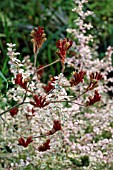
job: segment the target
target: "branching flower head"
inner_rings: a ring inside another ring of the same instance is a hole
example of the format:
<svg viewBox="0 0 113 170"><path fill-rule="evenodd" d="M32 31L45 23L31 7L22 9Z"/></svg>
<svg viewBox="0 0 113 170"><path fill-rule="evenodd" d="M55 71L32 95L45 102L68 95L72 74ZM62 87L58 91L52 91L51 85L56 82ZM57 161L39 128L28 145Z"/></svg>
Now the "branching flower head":
<svg viewBox="0 0 113 170"><path fill-rule="evenodd" d="M56 42L58 43L56 45L58 49L56 52L56 53L60 58L62 64L64 64L66 56L66 53L68 49L72 46L73 42L65 38L62 40L62 39Z"/></svg>
<svg viewBox="0 0 113 170"><path fill-rule="evenodd" d="M90 74L90 82L86 90L92 90L97 87L98 87L98 81L102 79L103 79L103 77L100 73L96 72L95 74L93 73Z"/></svg>
<svg viewBox="0 0 113 170"><path fill-rule="evenodd" d="M69 82L70 82L71 86L75 86L81 82L83 82L84 77L86 74L86 72L82 70L81 71L77 73L75 72L73 73L73 77L71 78Z"/></svg>
<svg viewBox="0 0 113 170"><path fill-rule="evenodd" d="M18 108L16 107L10 110L10 114L13 118L18 112Z"/></svg>
<svg viewBox="0 0 113 170"><path fill-rule="evenodd" d="M99 94L97 90L95 90L95 92L94 97L89 96L89 100L88 102L87 100L85 105L88 106L92 105L97 102L101 100L101 96Z"/></svg>
<svg viewBox="0 0 113 170"><path fill-rule="evenodd" d="M36 107L41 107L39 108L44 107L50 103L46 101L46 97L45 97L34 95L33 97L35 102L31 101L30 100L30 104L34 105Z"/></svg>
<svg viewBox="0 0 113 170"><path fill-rule="evenodd" d="M54 77L50 76L50 80L49 80L47 85L42 87L44 88L44 89L46 93L49 93L53 88L54 90L54 85L53 87L52 82L53 84L56 79Z"/></svg>
<svg viewBox="0 0 113 170"><path fill-rule="evenodd" d="M41 152L43 152L50 149L50 139L47 140L47 141L38 147L38 150Z"/></svg>
<svg viewBox="0 0 113 170"><path fill-rule="evenodd" d="M33 37L31 41L33 42L33 44L34 50L33 48L35 54L36 53L37 53L39 49L40 49L45 41L46 41L46 36L45 38L46 34L44 33L44 29L45 28L38 26L38 28L33 30L30 35Z"/></svg>
<svg viewBox="0 0 113 170"><path fill-rule="evenodd" d="M30 138L29 136L25 142L25 140L22 136L18 141L19 143L18 144L26 148L33 140L31 135Z"/></svg>
<svg viewBox="0 0 113 170"><path fill-rule="evenodd" d="M15 80L15 84L21 85L20 86L24 89L28 88L27 87L28 80L26 79L24 80L21 73L18 73L16 76Z"/></svg>
<svg viewBox="0 0 113 170"><path fill-rule="evenodd" d="M61 123L59 120L54 120L53 128L45 134L48 135L52 135L58 131L62 130Z"/></svg>

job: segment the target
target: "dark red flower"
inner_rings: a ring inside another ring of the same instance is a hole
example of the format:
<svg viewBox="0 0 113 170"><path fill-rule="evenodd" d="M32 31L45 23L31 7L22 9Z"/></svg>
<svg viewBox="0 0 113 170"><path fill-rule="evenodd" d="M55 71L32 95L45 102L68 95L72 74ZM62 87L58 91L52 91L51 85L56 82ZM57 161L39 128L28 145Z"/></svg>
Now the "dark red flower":
<svg viewBox="0 0 113 170"><path fill-rule="evenodd" d="M27 88L27 84L28 80L23 80L22 73L18 73L16 76L15 80L15 84L17 84L21 86L22 88L26 89Z"/></svg>
<svg viewBox="0 0 113 170"><path fill-rule="evenodd" d="M89 96L89 100L88 102L87 100L85 105L88 106L92 105L97 102L101 100L101 96L99 94L97 90L95 90L95 92L94 97Z"/></svg>
<svg viewBox="0 0 113 170"><path fill-rule="evenodd" d="M95 74L93 73L90 74L90 82L87 88L86 87L87 92L88 90L92 90L97 87L98 87L98 81L104 78L102 76L100 73L96 72Z"/></svg>
<svg viewBox="0 0 113 170"><path fill-rule="evenodd" d="M26 141L25 141L23 137L21 137L18 141L19 143L18 144L24 147L27 147L33 140L31 135L30 137L28 137Z"/></svg>
<svg viewBox="0 0 113 170"><path fill-rule="evenodd" d="M34 48L34 52L35 54L38 50L39 49L41 48L43 44L46 40L46 36L45 38L46 34L44 32L44 28L39 26L38 27L38 28L33 30L30 35L34 38L31 40L33 42Z"/></svg>
<svg viewBox="0 0 113 170"><path fill-rule="evenodd" d="M34 95L33 97L35 102L31 101L30 100L30 104L34 105L36 107L41 107L39 108L44 107L50 103L46 101L46 97L45 97Z"/></svg>
<svg viewBox="0 0 113 170"><path fill-rule="evenodd" d="M54 120L53 128L45 134L47 135L51 135L58 131L62 130L61 123L59 120Z"/></svg>
<svg viewBox="0 0 113 170"><path fill-rule="evenodd" d="M44 89L46 93L48 93L55 87L51 84L56 80L54 77L50 77L50 81L47 82L49 83L45 86L43 86Z"/></svg>
<svg viewBox="0 0 113 170"><path fill-rule="evenodd" d="M40 79L41 78L43 73L44 73L44 70L42 65L41 64L38 68L37 66L37 77ZM38 70L39 70L39 71L38 72Z"/></svg>
<svg viewBox="0 0 113 170"><path fill-rule="evenodd" d="M10 110L11 117L12 116L13 117L17 114L18 110L18 108L16 107Z"/></svg>
<svg viewBox="0 0 113 170"><path fill-rule="evenodd" d="M58 43L56 45L58 49L56 52L56 54L60 57L61 61L61 62L63 65L65 61L66 55L67 50L72 46L73 42L65 38L62 40L62 39L56 42Z"/></svg>
<svg viewBox="0 0 113 170"><path fill-rule="evenodd" d="M96 72L95 74L93 73L90 74L90 81L97 80L97 81L103 79L103 77L100 73Z"/></svg>
<svg viewBox="0 0 113 170"><path fill-rule="evenodd" d="M42 152L43 152L50 149L50 144L49 146L50 142L50 139L47 140L47 141L38 147L38 150Z"/></svg>
<svg viewBox="0 0 113 170"><path fill-rule="evenodd" d="M35 117L35 112L34 108L31 109L27 108L28 113L26 114L26 118L27 120L31 120L34 115ZM29 114L30 111L32 114Z"/></svg>
<svg viewBox="0 0 113 170"><path fill-rule="evenodd" d="M56 132L63 129L61 127L61 122L58 120L54 120L54 123L53 128L55 131Z"/></svg>
<svg viewBox="0 0 113 170"><path fill-rule="evenodd" d="M75 71L73 75L74 76L70 79L69 83L70 81L71 86L75 86L81 82L83 82L84 77L86 74L86 72L81 70L81 71L77 73Z"/></svg>

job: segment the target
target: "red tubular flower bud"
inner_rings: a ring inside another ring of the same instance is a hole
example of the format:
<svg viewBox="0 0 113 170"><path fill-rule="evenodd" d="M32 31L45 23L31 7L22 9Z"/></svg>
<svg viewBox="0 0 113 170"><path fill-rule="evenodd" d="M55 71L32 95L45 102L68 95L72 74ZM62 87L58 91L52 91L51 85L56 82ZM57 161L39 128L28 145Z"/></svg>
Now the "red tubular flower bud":
<svg viewBox="0 0 113 170"><path fill-rule="evenodd" d="M94 80L98 80L97 81L102 79L103 78L101 74L97 72L95 74L93 73L90 74L90 81Z"/></svg>
<svg viewBox="0 0 113 170"><path fill-rule="evenodd" d="M44 32L44 28L39 26L38 27L38 28L33 30L30 35L33 37L31 41L33 42L34 49L34 53L37 53L38 49L40 49L45 41L46 41L46 36L45 38L46 34Z"/></svg>
<svg viewBox="0 0 113 170"><path fill-rule="evenodd" d="M44 107L50 103L48 102L47 102L45 97L34 95L33 97L35 102L31 101L30 100L30 104L34 105L36 107L41 107L39 108Z"/></svg>
<svg viewBox="0 0 113 170"><path fill-rule="evenodd" d="M21 86L22 88L27 89L27 83L28 81L23 80L22 73L18 73L16 76L15 80L15 84L17 84Z"/></svg>
<svg viewBox="0 0 113 170"><path fill-rule="evenodd" d="M65 38L62 40L57 41L56 45L58 49L56 52L56 54L60 57L62 65L63 63L63 66L65 61L67 50L72 46L73 42Z"/></svg>
<svg viewBox="0 0 113 170"><path fill-rule="evenodd" d="M95 90L95 93L93 99L90 95L89 100L88 102L87 100L85 105L88 106L92 105L97 102L101 100L101 96L99 94L97 90Z"/></svg>
<svg viewBox="0 0 113 170"><path fill-rule="evenodd" d="M54 77L50 77L50 81L47 82L49 83L45 86L43 86L44 89L46 93L50 92L54 87L52 84L55 80L55 78Z"/></svg>
<svg viewBox="0 0 113 170"><path fill-rule="evenodd" d="M52 135L56 132L62 130L61 124L59 120L54 120L53 128L45 134L48 135Z"/></svg>
<svg viewBox="0 0 113 170"><path fill-rule="evenodd" d="M17 114L18 110L18 108L16 107L10 110L11 117L12 116L13 117Z"/></svg>
<svg viewBox="0 0 113 170"><path fill-rule="evenodd" d="M43 152L50 149L50 139L47 140L47 141L38 147L38 150L41 152Z"/></svg>
<svg viewBox="0 0 113 170"><path fill-rule="evenodd" d="M30 137L28 137L26 141L25 141L23 137L21 137L18 141L19 143L18 144L24 147L27 147L33 140L31 135Z"/></svg>
<svg viewBox="0 0 113 170"><path fill-rule="evenodd" d="M43 66L41 64L38 68L37 66L37 77L39 80L42 76L44 72ZM40 69L41 69L41 70L40 71ZM39 70L39 71L38 72L38 70Z"/></svg>
<svg viewBox="0 0 113 170"><path fill-rule="evenodd" d="M78 73L74 72L73 76L70 80L69 83L70 81L71 86L75 86L81 82L83 82L84 77L86 74L86 72L82 70Z"/></svg>
<svg viewBox="0 0 113 170"><path fill-rule="evenodd" d="M86 89L87 91L92 90L97 87L98 87L98 81L102 79L103 79L103 77L100 73L96 72L95 74L93 73L90 74L90 82L87 88Z"/></svg>
<svg viewBox="0 0 113 170"><path fill-rule="evenodd" d="M54 123L53 128L55 131L56 132L60 130L62 130L60 121L58 120L54 120Z"/></svg>

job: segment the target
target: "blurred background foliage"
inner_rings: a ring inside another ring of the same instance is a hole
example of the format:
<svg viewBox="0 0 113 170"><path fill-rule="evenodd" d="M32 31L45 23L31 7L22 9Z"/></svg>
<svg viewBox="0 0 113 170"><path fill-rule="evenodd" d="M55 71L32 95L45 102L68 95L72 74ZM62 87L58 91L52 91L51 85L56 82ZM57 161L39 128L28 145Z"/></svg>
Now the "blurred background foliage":
<svg viewBox="0 0 113 170"><path fill-rule="evenodd" d="M93 27L94 35L96 35L99 41L98 46L99 44L99 48L98 51L100 55L100 57L103 57L104 55L103 51L104 52L105 52L107 47L109 46L113 46L113 9L112 11L113 7L113 0L89 0L89 3L87 3L87 8L92 11L94 12L94 17L91 17L90 20L91 21L94 28Z"/></svg>
<svg viewBox="0 0 113 170"><path fill-rule="evenodd" d="M34 27L40 26L44 26L47 36L47 40L38 54L37 67L39 64L44 65L50 63L58 58L55 54L56 48L56 41L61 38L67 37L66 28L73 26L73 21L77 15L71 11L75 5L73 0L44 0L17 0L19 1L11 0L6 0L1 2L0 7L0 48L1 52L0 57L0 71L1 69L0 83L5 82L6 84L6 80L10 75L8 65L8 61L6 43L11 42L16 44L17 51L21 53L20 59L27 55L31 55L31 59L33 62L33 55L31 39L29 35L31 31ZM113 0L90 0L86 8L94 12L93 17L88 18L92 23L94 27L92 30L92 34L98 38L99 42L99 52L100 56L104 56L104 52L105 52L108 45L113 46ZM55 75L61 71L61 65L58 63L55 67L51 66L48 70L48 75L51 74Z"/></svg>

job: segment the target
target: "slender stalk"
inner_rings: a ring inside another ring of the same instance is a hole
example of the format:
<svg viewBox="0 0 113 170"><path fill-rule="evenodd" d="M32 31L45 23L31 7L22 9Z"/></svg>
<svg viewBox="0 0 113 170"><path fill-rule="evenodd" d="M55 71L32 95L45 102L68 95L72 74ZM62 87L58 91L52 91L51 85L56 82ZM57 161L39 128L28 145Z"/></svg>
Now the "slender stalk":
<svg viewBox="0 0 113 170"><path fill-rule="evenodd" d="M72 101L79 98L81 96L87 92L87 90L84 91L84 92L80 94L76 97L74 97L70 100Z"/></svg>
<svg viewBox="0 0 113 170"><path fill-rule="evenodd" d="M58 59L53 62L42 67L36 70L35 73L36 73L41 70L50 66L60 61L60 59Z"/></svg>
<svg viewBox="0 0 113 170"><path fill-rule="evenodd" d="M23 102L19 103L10 108L5 111L1 113L0 112L0 116L1 116L6 113L10 111L12 109L16 107L18 107L23 104L30 103L28 102Z"/></svg>
<svg viewBox="0 0 113 170"><path fill-rule="evenodd" d="M38 49L36 53L34 53L34 68L36 68L37 56L37 55L39 51Z"/></svg>
<svg viewBox="0 0 113 170"><path fill-rule="evenodd" d="M53 62L47 65L40 68L35 71L30 80L27 88L29 88L30 83L32 80L35 74L36 73L41 70L50 66L60 61L60 59L58 59ZM24 96L23 101L24 102L25 101L27 93L27 90Z"/></svg>
<svg viewBox="0 0 113 170"><path fill-rule="evenodd" d="M74 102L70 100L71 101L65 100L61 100L57 101L50 101L50 103L57 103L61 102L59 103L64 102L73 103L81 106L85 106L84 105L76 102Z"/></svg>

